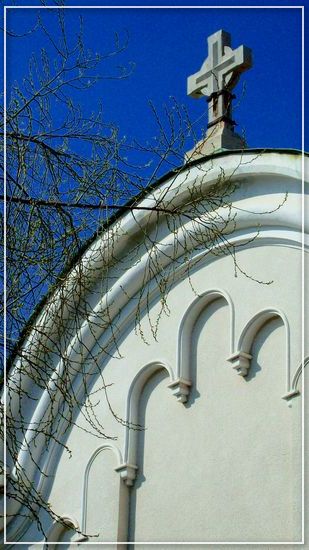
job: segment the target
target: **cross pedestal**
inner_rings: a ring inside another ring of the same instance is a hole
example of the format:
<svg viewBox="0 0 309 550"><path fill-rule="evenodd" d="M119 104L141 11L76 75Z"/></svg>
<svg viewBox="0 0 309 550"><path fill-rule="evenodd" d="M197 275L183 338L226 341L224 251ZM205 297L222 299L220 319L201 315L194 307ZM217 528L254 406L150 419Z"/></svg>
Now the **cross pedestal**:
<svg viewBox="0 0 309 550"><path fill-rule="evenodd" d="M219 150L245 148L245 140L234 132L235 123L232 118L232 101L235 97L231 92L239 80L240 74L252 66L252 57L251 50L245 46L241 46L233 51L231 47L231 35L225 31L221 30L208 37L208 56L199 71L188 78L188 94L194 98L207 97L208 107L208 123L206 136L190 151L186 155L187 160L212 153Z"/></svg>

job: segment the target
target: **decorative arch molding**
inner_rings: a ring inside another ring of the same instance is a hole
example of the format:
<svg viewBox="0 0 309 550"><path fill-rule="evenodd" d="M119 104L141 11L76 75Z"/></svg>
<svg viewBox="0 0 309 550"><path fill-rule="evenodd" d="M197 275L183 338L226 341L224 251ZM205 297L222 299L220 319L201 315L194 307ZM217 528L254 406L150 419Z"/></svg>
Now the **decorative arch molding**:
<svg viewBox="0 0 309 550"><path fill-rule="evenodd" d="M255 315L248 321L241 334L238 341L237 351L232 354L227 360L232 363L232 367L236 370L239 375L244 377L247 376L251 363L252 356L251 353L252 346L257 335L263 326L269 321L275 318L280 318L284 324L285 330L285 340L286 346L285 350L286 360L286 393L290 392L291 388L290 371L290 328L287 317L284 312L276 308L266 308Z"/></svg>
<svg viewBox="0 0 309 550"><path fill-rule="evenodd" d="M76 364L80 362L84 359L79 352L79 348L78 341L86 342L89 353L97 354L96 346L96 342L101 338L102 334L95 333L92 329L92 321L96 320L88 318L80 329L69 345L65 353L66 359L71 361ZM33 416L31 422L37 423L42 422L44 418L48 413L51 406L57 402L61 403L61 395L57 390L57 386L56 382L65 367L61 359L56 366L50 380L48 388L43 392ZM121 298L119 302L116 291L110 296L118 313L127 305L123 300L128 300L128 296L132 295L129 289L124 282L125 295L121 289ZM107 297L105 296L98 304L96 310L96 315L100 316L103 307L106 305ZM19 460L23 468L27 459L28 453L21 450ZM22 447L27 449L32 438L32 431L30 427L29 433L26 433L25 438L28 442ZM244 238L243 233L233 239L233 244L243 243ZM37 460L40 457L41 451L38 446L32 450ZM108 341L113 339L107 334L104 340L104 349L108 349ZM130 280L135 280L136 283L135 273L131 273ZM77 378L77 369L73 369ZM52 401L50 396L53 395L54 399ZM259 240L262 245L262 240L260 237ZM15 413L18 414L18 408ZM246 234L245 240L248 236ZM91 373L89 370L89 377Z"/></svg>
<svg viewBox="0 0 309 550"><path fill-rule="evenodd" d="M54 521L46 536L44 545L42 550L56 550L59 541L61 543L61 536L68 530L73 530L80 533L80 529L78 521L74 518L68 515L62 515L58 521ZM77 533L71 541L77 543L86 540L86 538Z"/></svg>
<svg viewBox="0 0 309 550"><path fill-rule="evenodd" d="M84 475L83 487L82 500L82 532L86 534L87 524L88 496L89 478L90 471L93 464L97 457L103 452L107 450L111 451L114 455L116 464L115 470L117 471L120 466L123 462L122 454L120 450L115 445L111 444L105 444L97 448L92 454L87 464ZM121 496L119 493L119 498ZM115 496L118 497L118 495Z"/></svg>
<svg viewBox="0 0 309 550"><path fill-rule="evenodd" d="M309 365L309 356L307 356L300 364L296 370L292 379L291 388L290 392L286 393L283 397L283 399L289 400L291 398L300 394L299 383L303 374L305 367Z"/></svg>
<svg viewBox="0 0 309 550"><path fill-rule="evenodd" d="M127 304L130 296L134 295L145 282L144 273L148 260L147 254L140 258L133 268L128 270L110 290L101 298L93 309L93 314L84 320L77 331L76 337L72 339L64 353L74 361L80 360L80 354L78 342L82 341L87 343L87 348L91 350L100 336L96 320L108 305L111 319L119 313ZM170 235L162 240L157 249L158 257L158 264L161 270L168 267L169 263L180 258L185 242L189 253L200 240L195 240L196 224L194 220L179 228L177 235L177 240L180 245L175 256L174 247L175 235ZM293 221L297 216L292 208L294 215L289 217L287 225L286 212L282 213L279 209L280 214L274 222L271 213L263 218L263 229L267 226L278 229L288 225L288 231L284 231L286 236L285 240L297 243L301 246L301 234L297 225ZM245 210L238 213L238 224L239 234L232 235L231 242L236 245L242 243L247 239L252 239L260 222L259 214L247 214ZM54 303L48 312L44 310L37 320L38 326L46 325L46 333L52 333L52 316L58 312L60 296L56 291ZM42 339L41 331L36 332L35 326L25 343L25 357L35 355L37 339ZM85 269L88 274L90 267L86 269L84 265L88 260L91 265L90 255L97 256L93 251L97 249L93 246L94 250L89 249L81 260L81 269ZM19 376L22 369L18 360L11 374L16 384L21 383ZM63 366L60 360L55 367L55 380L58 373L62 372ZM26 390L32 381L24 375L23 380ZM52 391L55 391L55 383L52 376L51 381ZM274 244L281 239L279 234L274 237ZM187 234L192 236L188 244L186 238ZM109 239L109 232L102 239ZM218 250L221 246L215 246L214 249ZM265 211L269 207L265 202ZM126 240L126 234L120 235ZM95 272L100 272L100 268L96 268ZM130 226L132 233L135 229ZM259 206L263 210L264 204ZM74 277L74 268L71 276ZM96 247L100 243L96 241Z"/></svg>
<svg viewBox="0 0 309 550"><path fill-rule="evenodd" d="M304 368L309 365L309 356L308 356L304 359L303 363L300 364L295 373L292 380L292 389L298 390L299 381L300 381Z"/></svg>
<svg viewBox="0 0 309 550"><path fill-rule="evenodd" d="M44 443L42 443L42 448L38 444L37 447L32 449L34 461L31 462L28 452L21 450L20 453L19 462L28 472L30 477L34 475L34 471L39 460L42 454L42 449L44 447ZM53 392L46 390L42 394L41 398L35 411L32 419L30 419L30 424L41 422L44 417L48 412L51 405L51 401L50 396ZM233 239L233 243L237 244L237 242L241 243L248 238L248 234L244 235L241 233ZM287 246L288 241L284 238L282 242L279 234L275 234L274 239L278 245ZM54 381L57 377L58 369L61 370L62 366L60 363L55 370L55 372L50 381L51 387L54 388ZM298 232L293 238L291 242L297 244L297 249L301 250L301 243L296 241L297 236L300 239ZM71 352L68 348L68 359L71 359L77 362L78 358L74 355L73 359L70 354L71 353L74 346L71 346ZM17 514L17 508L19 508L16 502L16 506L12 506L11 514L12 514L11 518ZM256 246L264 244L264 239L262 233L256 243ZM25 433L25 440L31 441L32 431L30 428L29 433ZM205 265L217 258L217 256L214 258L207 256ZM178 279L183 274L183 266L177 272ZM176 377L171 381L175 383L175 395L177 395L177 390ZM84 388L84 386L81 382L77 380L78 374L74 382ZM120 330L124 330L127 326L124 319ZM98 353L94 346L92 349L90 345L89 352ZM43 476L40 490L43 490L43 485L45 482L45 476ZM52 466L52 461L48 460L48 470ZM108 343L104 341L104 349L107 349ZM188 387L186 384L182 392L185 392ZM154 297L155 288L150 296ZM28 444L23 445L23 448L27 449ZM131 315L126 315L127 320ZM266 241L268 244L268 237L266 237ZM80 394L80 398L82 399L82 394ZM200 256L200 252L196 254ZM89 377L91 373L89 370ZM44 472L46 469L44 466ZM88 325L88 330L90 330Z"/></svg>
<svg viewBox="0 0 309 550"><path fill-rule="evenodd" d="M142 392L149 379L156 373L162 370L166 371L172 383L175 382L174 373L170 366L160 360L151 362L144 366L137 374L132 381L127 397L125 423L126 421L125 433L124 456L124 460L123 464L119 465L116 469L127 486L132 486L136 477L137 469L137 454L138 438L139 432L142 428L139 423L139 403Z"/></svg>
<svg viewBox="0 0 309 550"><path fill-rule="evenodd" d="M278 230L273 230L273 234L270 244L281 246L294 246L301 251L301 237L298 231L290 234L284 231L282 232L278 227ZM10 515L7 522L11 524L11 521L14 517L14 525L10 526L11 535L14 539L20 533L24 533L27 528L28 522L27 517L17 516L18 510L20 508L19 504L14 502L10 506ZM21 452L20 462L29 472L29 477L34 476L34 466L39 463L44 446L43 442L41 447L38 445L33 451L36 463L32 463L28 453ZM39 422L49 408L50 404L50 393L45 391L42 396L37 408L30 422ZM233 244L241 243L242 244L247 241L251 234L240 232L234 235ZM253 246L263 246L264 243L269 245L269 232L264 236L263 231ZM43 466L41 471L50 472L53 468L54 460L52 460L54 455L51 451L49 458ZM41 475L38 488L41 492L45 494L46 479L46 475ZM206 266L219 258L217 257L208 256L201 265ZM177 278L181 277L184 269L182 265L177 271ZM122 328L123 329L126 327L125 320ZM196 256L200 256L202 252L198 252ZM176 377L170 383L176 382ZM31 440L31 429L29 436ZM53 384L53 377L50 382ZM78 379L74 382L78 383ZM82 394L79 395L82 399ZM27 440L27 433L25 437Z"/></svg>
<svg viewBox="0 0 309 550"><path fill-rule="evenodd" d="M152 215L153 222L157 224L157 216L153 216L148 210L140 210L135 216L129 213L116 222L119 239L115 233L115 227L111 227L93 243L89 247L80 261L78 268L74 267L67 281L67 288L70 289L71 282L82 272L100 273L98 249L109 251L110 247L104 246L111 238L117 248L116 256L120 258L127 245L127 239L138 239L140 228L149 227ZM243 177L245 182L249 178L255 187L257 183L257 179L276 175L276 187L283 177L292 184L300 182L301 174L299 159L294 159L291 166L290 155L265 154L261 151L258 156L245 153L245 161L235 172L235 162L239 158L236 153L227 158L226 173L228 177L234 178ZM84 341L91 352L102 334L91 329L97 326L96 319L108 302L115 305L115 316L127 306L126 298L131 296L140 278L138 270L142 263L137 262L135 267L121 283L127 293L117 291L116 287L98 303L93 317L85 319L81 325L76 340L71 342L65 353L67 358L77 363L81 361L81 355L78 351L78 341ZM210 172L206 178L203 161L191 167L189 175L185 170L171 186L171 179L167 180L155 190L156 196L146 197L142 203L149 207L152 200L156 201L158 196L163 197L169 207L172 200L179 206L186 203L187 199L191 197L192 186L196 189L196 181L200 178L202 169L201 198L205 195L206 188L216 183L221 167L221 162L218 158ZM25 437L25 443L20 453L19 462L27 471L29 478L34 478L37 470L37 465L42 463L41 455L45 445L45 440L34 449L31 443L31 424L41 422L50 411L52 394L55 398L53 402L61 404L61 395L57 394L57 377L63 366L61 360L55 366L55 371L50 380L49 386L38 400L37 407L29 421L30 428ZM284 247L291 243L299 248L302 244L299 229L299 216L295 215L295 206L289 208L289 216L281 209L275 219L270 215L263 218L264 223L256 243L261 244L264 228L269 225L274 235L273 244L279 244L280 238ZM24 344L25 356L36 353L37 335L41 336L41 331L36 331L36 327L44 323L48 334L53 332L53 315L57 313L61 293L57 290L54 296L54 306L47 313L45 307ZM240 234L233 237L233 244L243 242L258 224L259 214L249 215L244 211L239 216ZM21 363L16 362L12 374L12 385L24 384L26 394L31 381ZM15 516L13 530L24 529L28 519L21 517L17 518L18 504L12 512ZM166 250L171 243L164 241L160 250L163 260L167 257ZM45 484L45 477L41 476L40 480L41 490ZM11 404L18 415L18 402ZM184 234L180 230L178 242L182 242ZM33 454L34 460L32 464L27 447ZM188 225L185 231L195 234ZM266 196L265 211L269 207ZM70 304L68 300L67 315L70 309ZM191 244L194 250L194 238ZM264 205L259 202L263 211ZM44 463L42 471L46 471ZM109 259L104 257L104 263ZM177 250L182 251L180 245ZM162 268L166 267L162 261ZM178 258L172 257L170 261Z"/></svg>
<svg viewBox="0 0 309 550"><path fill-rule="evenodd" d="M191 386L191 349L192 333L196 322L201 313L212 303L216 300L223 299L228 306L230 315L230 332L229 336L230 346L230 352L232 353L234 346L235 318L235 310L233 302L230 296L226 291L219 289L210 289L199 296L192 302L186 311L181 321L178 332L177 355L177 375L178 379L187 381L188 385Z"/></svg>

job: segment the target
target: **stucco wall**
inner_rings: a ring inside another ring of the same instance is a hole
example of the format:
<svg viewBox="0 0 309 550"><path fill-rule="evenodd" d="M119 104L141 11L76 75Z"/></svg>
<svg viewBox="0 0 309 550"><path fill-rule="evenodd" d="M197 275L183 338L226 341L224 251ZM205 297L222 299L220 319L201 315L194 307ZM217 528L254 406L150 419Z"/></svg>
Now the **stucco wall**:
<svg viewBox="0 0 309 550"><path fill-rule="evenodd" d="M179 245L176 251L165 219L156 224L141 211L137 222L129 215L120 222L121 239L113 251L122 261L110 270L113 284L110 312L116 317L117 346L106 348L107 332L84 324L82 337L100 365L103 378L91 376L91 356L85 359L70 346L70 358L89 371L89 388L93 410L107 438L92 436L85 419L89 402L83 403L81 393L81 411L76 410L75 426L60 436L72 452L72 456L57 447L36 449L37 459L51 475L41 480L43 493L60 516L72 518L72 525L86 533L94 548L100 548L99 542L138 541L229 543L245 542L241 549L256 542L294 543L301 541L301 381L296 375L302 358L301 341L301 197L299 156L272 154L250 155L240 162L237 154L221 158L211 168L195 166L179 176L180 181L165 182L155 193L185 206L194 185L203 194L211 182L215 182L224 162L225 176L236 173L239 186L234 196L237 213L237 229L231 234L230 242L238 246L236 259L239 269L236 278L233 252L218 255L216 250L205 257L203 247L195 245L200 227L193 224L178 228ZM169 272L170 287L167 302L162 303L155 278L144 285L145 302L140 302L139 322L136 326L136 308L145 266L145 245L137 246L142 226L160 241L160 266L162 273ZM98 321L104 314L106 283L103 272L96 265L93 287L87 298L95 309ZM21 521L17 529L12 520L10 535L29 541L39 541L43 538L34 525ZM42 515L42 522L50 540L68 540L72 533L50 525L50 517ZM86 254L85 262L96 262L105 235ZM184 258L183 239L190 233L191 242ZM32 409L44 409L44 397ZM102 385L107 385L108 403ZM99 355L100 345L108 351ZM289 194L286 203L282 200L287 190ZM35 418L36 410L28 412Z"/></svg>
<svg viewBox="0 0 309 550"><path fill-rule="evenodd" d="M147 430L139 432L137 457L138 473L130 498L130 540L145 541L249 541L298 542L301 538L300 438L299 433L301 399L298 395L288 402L282 398L286 388L286 336L284 324L280 318L271 320L257 333L251 353L253 357L247 378L240 377L227 360L230 355L231 324L229 308L224 298L217 298L202 311L197 320L192 334L191 364L193 384L188 404L179 404L167 386L170 381L167 372L162 369L147 382L140 399L139 421ZM234 278L231 258L222 258L206 267L200 266L192 276L192 283L199 294L214 288L227 292L235 305L235 340L249 320L258 312L269 307L283 310L291 326L300 328L299 304L300 300L299 272L295 269L288 275L283 265L297 265L300 253L291 247L257 247L239 252L239 261L258 278L274 279L273 285L263 285L243 277ZM169 297L170 315L161 317L158 342L153 341L147 329L148 320L144 318L144 333L149 339L148 345L135 335L133 327L128 328L120 347L123 358L109 361L104 367L105 382L113 384L108 393L112 406L117 413L125 417L125 403L131 381L141 368L155 360L174 367L177 360L177 340L180 321L196 296L185 279L174 286ZM99 455L92 467L92 482L89 486L86 528L89 532L100 531L102 541L115 540L110 536L118 530L117 508L119 488L110 481L115 478L116 456ZM82 477L88 461L98 444L76 429L70 436L68 444L73 451L72 459L62 458L51 497L55 507L64 511L70 509L81 525ZM124 429L108 414L104 398L97 408L108 434L118 435L117 447L122 451L124 447ZM291 370L296 372L301 355L299 330L293 330L291 345ZM150 313L155 320L159 305L154 304ZM59 487L64 485L67 489L65 498ZM110 501L110 510L105 509Z"/></svg>

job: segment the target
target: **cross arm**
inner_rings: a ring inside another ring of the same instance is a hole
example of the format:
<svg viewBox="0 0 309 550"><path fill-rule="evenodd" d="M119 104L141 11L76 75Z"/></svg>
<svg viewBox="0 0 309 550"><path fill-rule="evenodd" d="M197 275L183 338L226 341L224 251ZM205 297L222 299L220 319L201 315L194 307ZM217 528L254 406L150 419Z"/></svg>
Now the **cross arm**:
<svg viewBox="0 0 309 550"><path fill-rule="evenodd" d="M198 72L192 75L187 78L187 95L190 95L191 97L198 98L202 95L203 95L201 90L206 87L205 86L205 81L201 82L198 86L198 79L201 75L201 71L198 71Z"/></svg>

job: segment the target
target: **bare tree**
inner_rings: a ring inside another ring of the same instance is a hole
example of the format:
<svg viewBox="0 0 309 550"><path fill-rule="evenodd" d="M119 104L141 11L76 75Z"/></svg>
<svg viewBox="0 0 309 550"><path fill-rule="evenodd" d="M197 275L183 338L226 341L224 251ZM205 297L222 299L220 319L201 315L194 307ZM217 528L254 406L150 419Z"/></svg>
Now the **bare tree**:
<svg viewBox="0 0 309 550"><path fill-rule="evenodd" d="M6 421L8 468L7 500L14 502L13 513L19 514L20 505L36 520L41 531L40 512L45 509L55 520L60 518L42 496L18 458L23 446L31 456L33 447L43 438L47 447L51 440L71 452L57 434L60 423L67 430L77 424L77 410L86 419L89 431L94 437L111 438L98 419L86 371L83 382L88 397L82 403L72 381L79 366L66 357L67 344L77 335L76 347L88 357L89 352L82 338L78 337L80 327L85 318L92 324L94 333L109 326L113 343L112 352L110 343L88 358L94 366L94 376L100 377L105 398L109 404L108 388L101 370L99 357L103 354L117 354L117 331L108 305L103 316L96 318L92 303L84 298L91 290L96 272L96 262L103 266L101 278L105 292L112 287L115 272L111 269L119 259L113 255L114 243L122 237L118 234L119 220L129 211L144 234L143 245L147 258L144 268L144 284L137 298L135 324L137 333L144 339L140 322L141 313L150 304L149 281L153 280L160 290L161 311L155 320L150 319L152 336L156 339L160 316L168 313L167 295L173 282L172 273L163 269L158 256L159 240L155 227L163 218L166 229L175 235L172 247L167 253L176 259L185 257L192 234L183 223L190 221L194 228L195 247L200 249L203 257L208 254L227 254L233 256L235 271L254 279L253 275L245 272L237 262L235 246L230 238L235 229L237 214L231 205L237 185L234 178L227 178L223 169L216 183L201 200L199 189L193 185L190 197L185 207L165 201L168 191L158 199L155 193L156 181L163 170L170 170L171 184L188 165L183 164L183 151L188 139L196 140L195 125L191 123L185 108L172 99L160 112L150 103L150 108L157 122L158 134L152 144L128 143L114 126L105 122L101 106L88 116L78 101L78 97L104 78L128 78L133 67L122 68L114 75L98 75L99 65L119 54L128 46L116 36L114 48L109 53L94 55L85 48L81 28L73 44L68 40L63 12L58 12L60 39L56 43L40 16L37 25L54 51L54 59L44 50L30 58L28 74L21 83L14 83L7 102L6 123L7 299L7 348L9 356ZM25 401L35 399L37 389L49 393L52 405L40 425L29 426L22 413ZM110 238L109 255L103 247L99 249L94 263L83 262L83 254L96 239L105 234ZM23 385L11 380L9 369L18 363L19 372L32 383ZM142 210L152 210L152 228L141 225L138 214ZM121 268L124 272L137 251L132 245ZM129 162L131 148L140 155L141 161L137 166ZM61 359L61 368L55 375L51 355ZM53 403L53 391L55 387L61 392L62 402ZM124 422L109 405L110 411L120 423ZM23 343L30 337L32 344L26 351ZM148 206L141 202L146 192L150 201ZM210 159L205 178L212 166ZM186 272L190 279L190 262ZM132 429L143 429L133 424ZM271 281L257 281L267 284Z"/></svg>

